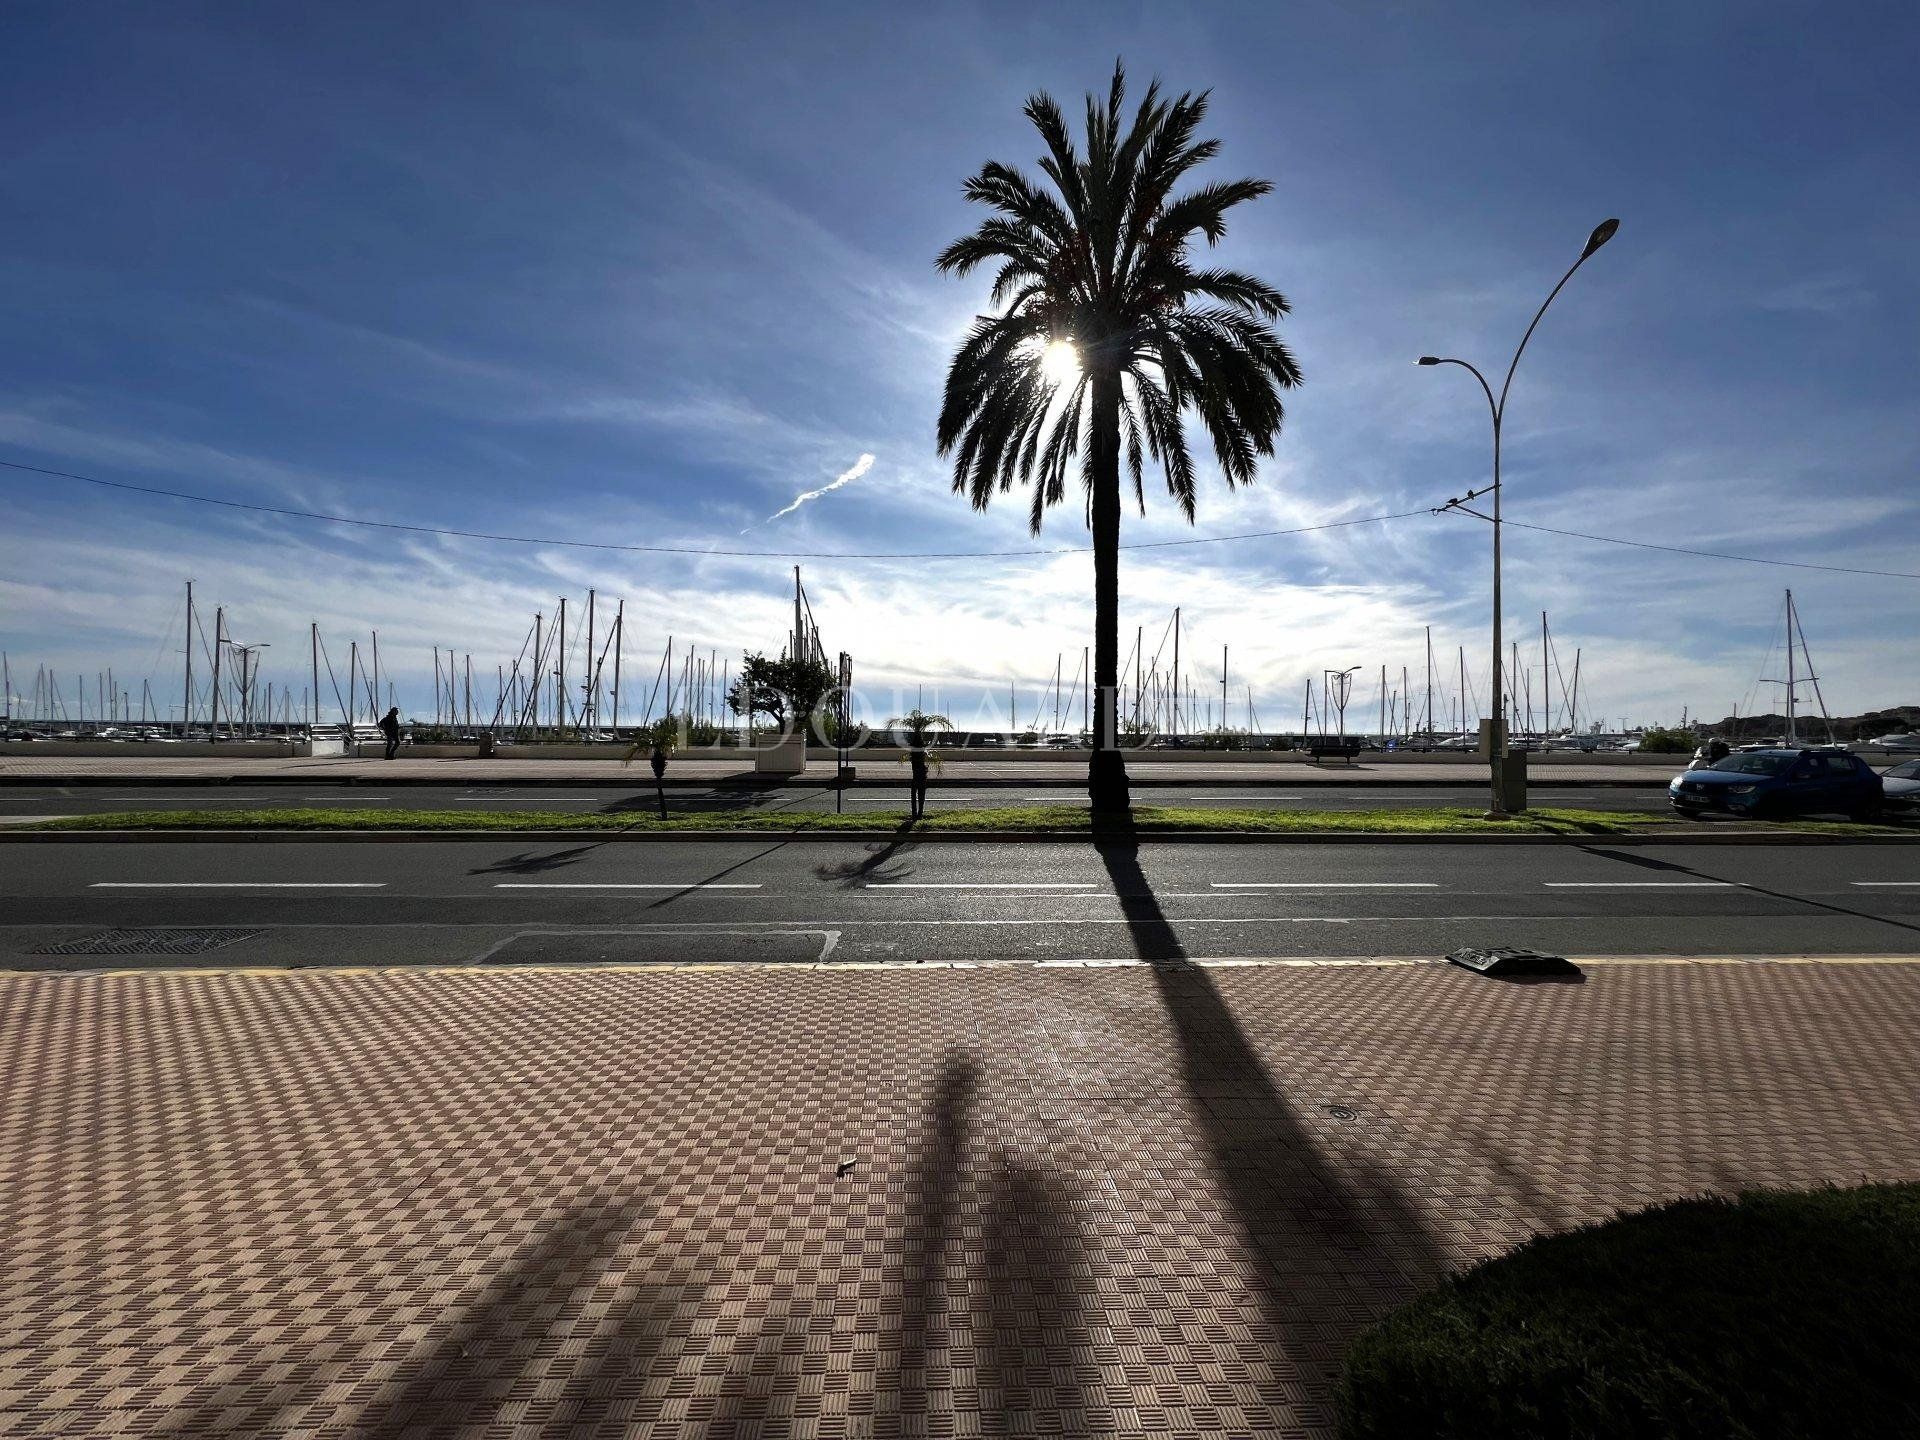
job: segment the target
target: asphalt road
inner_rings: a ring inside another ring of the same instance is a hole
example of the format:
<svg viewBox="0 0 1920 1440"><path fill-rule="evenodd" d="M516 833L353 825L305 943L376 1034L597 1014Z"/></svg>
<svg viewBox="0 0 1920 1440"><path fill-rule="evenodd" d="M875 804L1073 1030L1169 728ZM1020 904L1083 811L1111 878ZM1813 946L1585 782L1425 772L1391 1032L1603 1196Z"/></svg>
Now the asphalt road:
<svg viewBox="0 0 1920 1440"><path fill-rule="evenodd" d="M885 961L922 963L1441 954L1460 945L1527 945L1579 956L1652 954L1745 956L1920 953L1920 849L1875 846L1779 847L1400 845L1165 845L1098 849L1082 841L1001 845L761 840L733 842L398 842L14 844L0 848L0 969L176 966ZM48 953L107 928L232 929L231 942L197 956Z"/></svg>
<svg viewBox="0 0 1920 1440"><path fill-rule="evenodd" d="M370 807L438 811L476 810L593 812L652 808L657 804L651 786L604 789L477 787L275 786L136 787L9 787L0 791L0 820L132 810ZM1305 787L1133 787L1138 804L1253 809L1358 809L1485 805L1485 787L1345 786L1318 783ZM667 789L669 813L835 809L835 793L818 787L756 788L715 786ZM1530 791L1530 802L1539 806L1663 813L1664 786L1542 787ZM1084 792L1076 786L983 787L945 786L935 782L928 798L932 808L1084 803ZM904 771L900 787L860 787L844 793L846 810L905 810Z"/></svg>

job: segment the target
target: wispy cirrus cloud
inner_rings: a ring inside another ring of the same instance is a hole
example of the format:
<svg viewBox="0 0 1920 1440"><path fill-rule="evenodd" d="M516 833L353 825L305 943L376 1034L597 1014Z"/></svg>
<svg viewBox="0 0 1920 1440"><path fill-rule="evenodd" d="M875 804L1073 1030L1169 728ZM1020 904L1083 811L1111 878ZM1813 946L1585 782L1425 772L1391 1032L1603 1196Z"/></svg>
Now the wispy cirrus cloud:
<svg viewBox="0 0 1920 1440"><path fill-rule="evenodd" d="M870 453L863 453L851 467L825 486L802 493L786 506L763 521L748 526L738 533L743 535L754 529L790 514L807 504L859 479L867 473L875 462L876 457Z"/></svg>

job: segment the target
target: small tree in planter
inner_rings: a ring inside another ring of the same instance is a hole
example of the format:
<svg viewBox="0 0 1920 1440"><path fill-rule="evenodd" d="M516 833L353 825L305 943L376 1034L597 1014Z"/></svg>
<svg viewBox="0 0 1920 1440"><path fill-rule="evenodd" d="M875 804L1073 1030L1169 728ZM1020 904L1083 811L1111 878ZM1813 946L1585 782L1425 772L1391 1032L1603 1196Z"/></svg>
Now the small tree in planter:
<svg viewBox="0 0 1920 1440"><path fill-rule="evenodd" d="M930 755L927 747L930 734L936 729L951 730L951 721L943 715L926 713L917 708L905 715L888 721L889 729L903 733L907 743L906 761L910 767L910 817L916 820L924 816L929 764L939 765L939 757Z"/></svg>
<svg viewBox="0 0 1920 1440"><path fill-rule="evenodd" d="M825 697L835 688L833 669L819 660L772 658L756 653L745 654L739 675L729 688L726 699L731 712L751 722L754 715L765 714L778 731L803 730Z"/></svg>

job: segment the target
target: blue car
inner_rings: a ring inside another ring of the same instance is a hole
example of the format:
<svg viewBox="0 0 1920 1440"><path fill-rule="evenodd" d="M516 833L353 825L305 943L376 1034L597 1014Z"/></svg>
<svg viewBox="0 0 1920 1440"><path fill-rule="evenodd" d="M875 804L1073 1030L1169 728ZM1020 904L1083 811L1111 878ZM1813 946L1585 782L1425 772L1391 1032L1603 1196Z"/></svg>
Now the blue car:
<svg viewBox="0 0 1920 1440"><path fill-rule="evenodd" d="M1734 752L1701 769L1691 769L1675 777L1669 785L1669 802L1675 811L1690 818L1709 810L1754 818L1816 813L1842 813L1859 820L1879 815L1884 803L1881 777L1851 752L1828 749L1759 749Z"/></svg>

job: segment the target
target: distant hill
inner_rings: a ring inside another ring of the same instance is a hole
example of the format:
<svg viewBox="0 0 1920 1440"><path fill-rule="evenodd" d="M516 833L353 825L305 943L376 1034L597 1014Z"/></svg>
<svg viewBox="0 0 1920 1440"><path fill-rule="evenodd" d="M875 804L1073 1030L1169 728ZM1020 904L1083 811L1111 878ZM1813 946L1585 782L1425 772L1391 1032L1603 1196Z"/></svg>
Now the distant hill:
<svg viewBox="0 0 1920 1440"><path fill-rule="evenodd" d="M1920 705L1902 705L1849 717L1833 717L1832 722L1834 740L1845 742L1865 740L1888 734L1906 733L1920 730ZM1782 713L1725 718L1717 723L1696 726L1702 734L1719 736L1730 741L1785 734L1786 716ZM1796 719L1804 737L1825 739L1825 726L1819 715L1802 712Z"/></svg>

